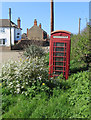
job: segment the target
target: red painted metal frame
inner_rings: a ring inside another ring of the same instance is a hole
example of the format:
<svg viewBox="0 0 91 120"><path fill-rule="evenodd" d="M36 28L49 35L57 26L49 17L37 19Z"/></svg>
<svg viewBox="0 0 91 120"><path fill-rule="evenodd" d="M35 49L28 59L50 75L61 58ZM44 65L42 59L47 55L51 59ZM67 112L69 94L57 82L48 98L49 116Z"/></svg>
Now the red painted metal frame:
<svg viewBox="0 0 91 120"><path fill-rule="evenodd" d="M67 31L60 30L54 31L51 33L50 46L49 61L49 76L51 77L55 77L60 75L58 74L55 75L56 72L62 72L64 77L66 78L64 79L68 79L69 71L70 57L70 48L71 42L70 37L71 33ZM56 53L63 53L64 56L56 56ZM57 36L68 36L68 38L57 38ZM61 48L59 49L63 48L64 51L56 51L56 48ZM56 43L61 43L65 46L56 46ZM55 59L57 58L61 58L64 60L60 61L56 61ZM62 65L54 65L58 62L62 63ZM62 70L56 70L56 66L58 68L62 68ZM53 36L56 36L56 38L53 38ZM55 47L54 45L55 42Z"/></svg>

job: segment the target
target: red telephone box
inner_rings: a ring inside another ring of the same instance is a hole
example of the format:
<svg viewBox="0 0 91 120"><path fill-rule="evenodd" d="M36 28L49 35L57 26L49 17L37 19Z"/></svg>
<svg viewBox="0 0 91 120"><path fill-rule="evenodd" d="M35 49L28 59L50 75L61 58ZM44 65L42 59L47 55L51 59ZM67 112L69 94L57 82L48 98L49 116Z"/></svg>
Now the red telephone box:
<svg viewBox="0 0 91 120"><path fill-rule="evenodd" d="M71 33L67 31L59 30L51 32L50 46L49 61L49 75L50 77L54 77L58 76L62 73L66 80L67 79L68 79L69 70L70 58L70 48L71 42L70 37Z"/></svg>

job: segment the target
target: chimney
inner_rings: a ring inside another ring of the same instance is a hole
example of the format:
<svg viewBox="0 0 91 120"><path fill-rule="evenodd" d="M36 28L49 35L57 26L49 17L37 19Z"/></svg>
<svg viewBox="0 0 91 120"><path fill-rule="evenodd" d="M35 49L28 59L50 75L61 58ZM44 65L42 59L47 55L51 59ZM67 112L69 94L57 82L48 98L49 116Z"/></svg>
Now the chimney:
<svg viewBox="0 0 91 120"><path fill-rule="evenodd" d="M34 25L37 26L37 20L35 18L34 23Z"/></svg>
<svg viewBox="0 0 91 120"><path fill-rule="evenodd" d="M21 21L19 17L18 16L17 23L18 28L20 28L20 21Z"/></svg>
<svg viewBox="0 0 91 120"><path fill-rule="evenodd" d="M51 0L51 32L54 31L54 9L53 0Z"/></svg>
<svg viewBox="0 0 91 120"><path fill-rule="evenodd" d="M41 22L39 25L40 29L41 27Z"/></svg>
<svg viewBox="0 0 91 120"><path fill-rule="evenodd" d="M28 27L27 29L27 38L28 36Z"/></svg>

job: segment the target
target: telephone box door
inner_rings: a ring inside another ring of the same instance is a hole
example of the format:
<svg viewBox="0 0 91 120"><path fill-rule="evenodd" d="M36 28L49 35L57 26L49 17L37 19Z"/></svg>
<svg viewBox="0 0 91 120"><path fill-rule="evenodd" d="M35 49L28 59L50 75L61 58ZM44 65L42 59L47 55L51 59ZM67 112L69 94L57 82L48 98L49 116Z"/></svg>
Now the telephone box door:
<svg viewBox="0 0 91 120"><path fill-rule="evenodd" d="M63 32L65 31L54 31L56 32L52 32L51 37L50 44L50 48L49 63L49 71L50 77L55 77L61 75L59 74L64 74L62 75L66 78L64 79L68 79L69 70L70 56L70 35L67 31Z"/></svg>

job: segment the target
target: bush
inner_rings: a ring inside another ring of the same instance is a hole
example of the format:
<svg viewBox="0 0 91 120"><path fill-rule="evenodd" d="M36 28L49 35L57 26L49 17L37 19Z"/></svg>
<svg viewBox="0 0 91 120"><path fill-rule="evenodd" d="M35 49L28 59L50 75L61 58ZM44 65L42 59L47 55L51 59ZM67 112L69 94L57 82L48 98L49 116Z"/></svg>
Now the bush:
<svg viewBox="0 0 91 120"><path fill-rule="evenodd" d="M24 55L27 57L33 57L31 58L40 57L40 58L45 55L45 53L43 49L42 48L42 47L36 45L33 45L29 46L29 47L25 49Z"/></svg>
<svg viewBox="0 0 91 120"><path fill-rule="evenodd" d="M48 67L49 63L49 53L50 52L46 53L45 58L45 62Z"/></svg>
<svg viewBox="0 0 91 120"><path fill-rule="evenodd" d="M10 61L10 62L3 66L2 71L2 87L6 89L8 91L7 94L11 93L14 94L19 94L19 93L27 95L31 93L34 94L38 91L39 91L42 89L39 87L44 86L44 85L48 79L48 69L47 69L45 64L44 62L44 58L40 59L38 59L37 57L34 59L27 59L21 60L17 62ZM3 91L3 95L4 94L7 92ZM46 87L45 89L47 89Z"/></svg>
<svg viewBox="0 0 91 120"><path fill-rule="evenodd" d="M12 95L17 94L24 94L24 95L33 97L37 94L41 92L46 92L46 94L50 95L48 96L52 95L53 91L53 88L57 88L58 87L62 89L65 89L65 86L68 86L66 85L64 80L60 80L62 79L63 79L63 78L59 76L59 77L55 79L53 78L48 79L48 67L46 66L45 57L43 57L40 59L36 57L35 59L28 58L28 59L21 60L17 62L11 61L8 62L10 63L5 64L2 69L2 86L3 90L2 88L3 95L7 95L12 94Z"/></svg>
<svg viewBox="0 0 91 120"><path fill-rule="evenodd" d="M53 93L52 92L53 88L58 86L60 83L55 79L54 81L53 78L49 80L48 77L48 69L44 61L45 59L43 57L40 59L39 59L36 57L37 58L33 59L30 58L18 61L19 62L10 61L6 64L3 66L2 71L2 86L3 90L2 88L3 95L7 95L12 94L12 95L17 94L25 94L23 95L34 97L37 93L41 92L45 92L49 94L49 95Z"/></svg>
<svg viewBox="0 0 91 120"><path fill-rule="evenodd" d="M71 57L72 61L73 59L82 62L80 61L84 61L87 65L87 70L89 68L89 64L91 61L91 56L90 49L91 49L89 45L90 45L89 35L89 31L91 28L90 26L88 26L81 32L80 36L79 34L77 35L73 35L71 39Z"/></svg>

